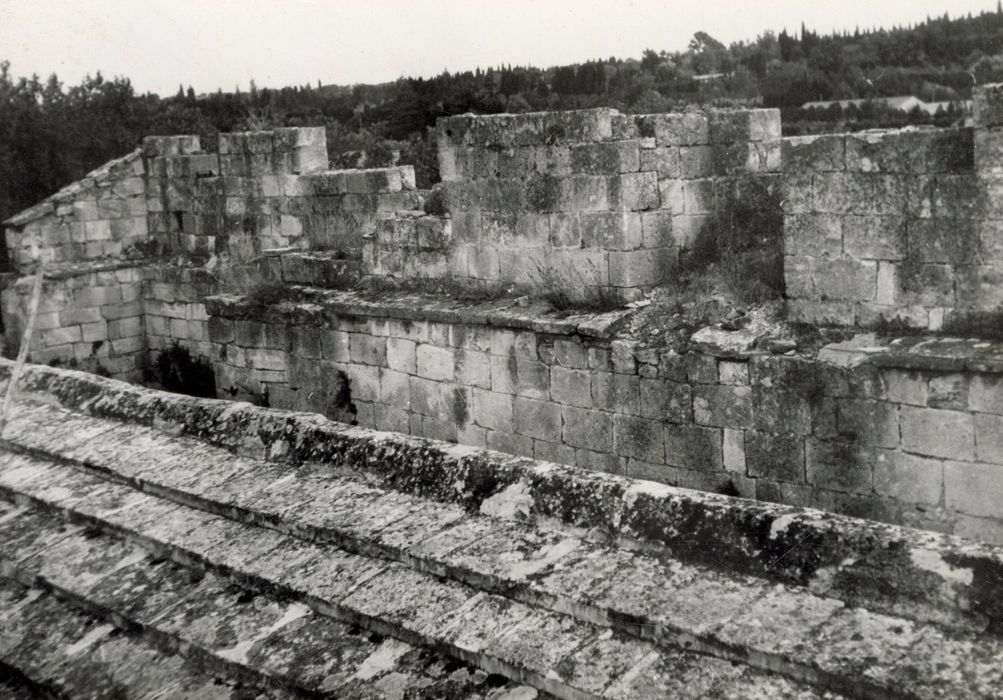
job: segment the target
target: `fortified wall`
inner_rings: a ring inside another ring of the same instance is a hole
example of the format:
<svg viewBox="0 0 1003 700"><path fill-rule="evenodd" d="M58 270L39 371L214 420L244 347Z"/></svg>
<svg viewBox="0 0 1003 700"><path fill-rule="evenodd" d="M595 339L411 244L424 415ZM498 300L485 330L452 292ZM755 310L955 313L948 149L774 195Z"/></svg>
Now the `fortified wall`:
<svg viewBox="0 0 1003 700"><path fill-rule="evenodd" d="M1000 319L1003 237L994 202L1003 160L1003 94L991 85L978 90L975 128L780 138L779 113L770 109L625 116L611 110L445 118L438 122L441 187L417 191L411 167L331 172L322 128L221 135L217 152L205 153L195 137L157 137L6 223L7 246L19 272L6 281L2 306L10 346L19 339L34 273L43 262L46 278L31 360L84 367L138 382L155 353L175 341L212 360L219 397L319 413L348 422L695 488L857 515L1003 542L1003 348L994 343L915 335L953 330L965 336ZM711 219L751 188L781 191L787 308L790 319L855 331L901 329L911 335L897 340L866 335L820 348L769 343L770 329L704 328L682 347L633 334L634 310L570 313L536 300L541 288L576 295L589 288L633 300L671 280ZM262 304L260 289L294 289Z"/></svg>

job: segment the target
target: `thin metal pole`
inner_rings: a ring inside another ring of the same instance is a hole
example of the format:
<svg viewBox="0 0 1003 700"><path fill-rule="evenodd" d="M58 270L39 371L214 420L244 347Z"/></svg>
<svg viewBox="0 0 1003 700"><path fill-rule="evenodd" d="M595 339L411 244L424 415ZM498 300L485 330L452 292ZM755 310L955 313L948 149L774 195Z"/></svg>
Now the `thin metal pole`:
<svg viewBox="0 0 1003 700"><path fill-rule="evenodd" d="M11 405L13 404L16 386L19 380L29 349L32 335L36 321L42 288L43 268L41 263L37 270L29 307L29 313L25 330L23 334L19 351L9 382L0 413L0 434L4 430Z"/></svg>

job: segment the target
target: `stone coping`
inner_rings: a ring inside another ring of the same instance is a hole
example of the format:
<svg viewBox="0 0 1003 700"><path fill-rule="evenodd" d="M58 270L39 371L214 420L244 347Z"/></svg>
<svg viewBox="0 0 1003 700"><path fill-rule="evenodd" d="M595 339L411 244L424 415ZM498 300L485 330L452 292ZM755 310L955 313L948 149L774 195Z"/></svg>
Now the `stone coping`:
<svg viewBox="0 0 1003 700"><path fill-rule="evenodd" d="M128 165L141 158L142 149L136 149L123 156L111 160L85 175L84 177L64 187L40 202L0 222L1 225L17 228L22 227L39 218L55 213L55 204L71 201L79 195L87 191L94 189L96 185L107 182L117 168Z"/></svg>
<svg viewBox="0 0 1003 700"><path fill-rule="evenodd" d="M629 308L603 313L558 313L543 301L524 304L515 298L483 302L474 302L418 293L327 290L294 285L289 287L296 300L262 306L242 296L223 294L205 298L207 311L214 316L288 322L292 318L301 324L321 325L336 315L450 323L480 324L559 335L577 335L594 340L612 340L627 323L634 310ZM814 356L817 361L844 367L867 365L879 368L957 372L1003 373L1003 341L982 339L933 336L878 337L873 333L860 333L849 340L824 346ZM690 346L701 353L723 359L742 360L773 353L756 347L757 335L746 330L726 332L710 326L693 334ZM812 359L810 355L795 351L794 355L803 359ZM644 348L638 344L637 349L660 351L662 347Z"/></svg>
<svg viewBox="0 0 1003 700"><path fill-rule="evenodd" d="M54 264L47 264L44 270L44 280L56 280L67 279L101 272L132 268L144 268L154 263L154 259L146 258L139 258L130 260L110 259ZM25 270L16 273L19 279L34 278L35 270Z"/></svg>
<svg viewBox="0 0 1003 700"><path fill-rule="evenodd" d="M19 386L21 396L97 416L155 427L175 435L187 435L240 453L293 465L306 463L346 466L366 473L384 487L461 506L475 512L507 510L522 517L551 519L575 527L586 528L691 562L803 586L828 596L881 609L908 607L953 611L995 634L1003 634L1003 600L998 593L1003 577L1003 548L950 536L795 507L734 498L528 459L444 442L347 426L315 414L291 412L220 400L200 399L147 389L73 370L27 365ZM13 362L0 360L0 378L9 378Z"/></svg>
<svg viewBox="0 0 1003 700"><path fill-rule="evenodd" d="M878 338L872 333L864 333L844 342L825 346L818 352L818 360L847 367L866 365L885 368L954 372L965 371L985 373L1003 373L1003 342L985 339L926 336L914 336L894 338Z"/></svg>
<svg viewBox="0 0 1003 700"><path fill-rule="evenodd" d="M289 288L296 300L282 301L266 307L239 296L225 294L206 297L206 309L210 315L230 318L283 319L295 318L298 323L321 325L332 316L355 316L397 319L407 321L423 321L488 325L560 335L573 335L602 340L611 339L633 313L633 309L624 309L601 313L576 313L570 314L555 312L549 304L538 302L526 304L515 298L478 302L404 292L382 292L378 293L319 289L294 285Z"/></svg>

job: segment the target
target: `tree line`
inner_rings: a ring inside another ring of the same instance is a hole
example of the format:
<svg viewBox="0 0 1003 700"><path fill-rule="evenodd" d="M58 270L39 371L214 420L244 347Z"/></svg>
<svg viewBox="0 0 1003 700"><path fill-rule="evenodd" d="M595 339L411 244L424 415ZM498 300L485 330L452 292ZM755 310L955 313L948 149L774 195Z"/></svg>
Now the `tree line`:
<svg viewBox="0 0 1003 700"><path fill-rule="evenodd" d="M37 76L14 78L8 63L0 62L0 220L40 200L104 162L134 149L144 135L195 133L211 148L216 133L273 126L325 125L330 153L336 167L414 163L421 186L438 180L430 129L438 117L468 112L494 113L610 106L628 113L663 112L691 105L779 107L783 113L785 133L806 133L925 123L944 125L958 122L962 115L951 108L937 115L895 112L875 102L848 109L800 110L807 101L913 95L925 101L959 101L969 98L974 85L1003 80L1003 9L957 18L933 17L915 26L820 35L802 26L799 32L764 32L755 39L726 46L705 32L697 32L684 51L646 51L638 58L611 58L549 68L506 66L437 75L431 78L406 78L380 85L332 86L323 84L241 90L198 95L188 86L167 97L138 93L127 77L87 77L78 85L66 86L54 75L43 81Z"/></svg>

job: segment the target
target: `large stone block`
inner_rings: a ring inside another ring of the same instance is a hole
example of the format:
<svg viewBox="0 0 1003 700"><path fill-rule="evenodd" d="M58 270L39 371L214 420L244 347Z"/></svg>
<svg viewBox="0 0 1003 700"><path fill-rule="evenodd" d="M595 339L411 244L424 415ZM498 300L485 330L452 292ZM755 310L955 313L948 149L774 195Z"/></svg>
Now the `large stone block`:
<svg viewBox="0 0 1003 700"><path fill-rule="evenodd" d="M788 137L782 139L782 153L783 169L785 173L836 171L841 171L845 169L845 136L841 134L837 135L828 135L823 135Z"/></svg>
<svg viewBox="0 0 1003 700"><path fill-rule="evenodd" d="M1003 377L997 375L977 374L972 376L969 386L968 404L971 410L999 415L1003 415Z"/></svg>
<svg viewBox="0 0 1003 700"><path fill-rule="evenodd" d="M569 445L594 451L607 453L612 451L612 419L611 414L605 412L565 406L562 410L563 420L563 442Z"/></svg>
<svg viewBox="0 0 1003 700"><path fill-rule="evenodd" d="M660 180L666 178L681 178L681 166L680 153L678 147L659 147L640 151L640 171L654 171Z"/></svg>
<svg viewBox="0 0 1003 700"><path fill-rule="evenodd" d="M685 180L711 177L715 174L713 149L709 146L684 146L679 149L680 157L680 176Z"/></svg>
<svg viewBox="0 0 1003 700"><path fill-rule="evenodd" d="M926 263L977 264L985 253L982 249L980 234L983 229L976 221L969 219L955 219L931 218L929 219L916 219L908 221L906 232L911 260Z"/></svg>
<svg viewBox="0 0 1003 700"><path fill-rule="evenodd" d="M974 297L980 296L973 286L969 286L976 275L964 274L964 270L956 270L952 266L944 264L913 264L899 264L896 269L896 301L903 306L915 305L920 306L953 306L958 299L968 302Z"/></svg>
<svg viewBox="0 0 1003 700"><path fill-rule="evenodd" d="M443 348L428 344L421 344L416 347L416 368L418 376L439 381L453 381L455 377L455 359L454 352L448 348Z"/></svg>
<svg viewBox="0 0 1003 700"><path fill-rule="evenodd" d="M862 493L870 493L873 489L873 464L875 460L874 449L854 443L809 440L807 444L806 464L807 480L812 485L834 491Z"/></svg>
<svg viewBox="0 0 1003 700"><path fill-rule="evenodd" d="M639 142L633 139L629 140L572 145L570 149L571 168L573 172L600 175L637 172L640 167L640 155Z"/></svg>
<svg viewBox="0 0 1003 700"><path fill-rule="evenodd" d="M348 333L350 362L376 366L386 366L386 338L362 333Z"/></svg>
<svg viewBox="0 0 1003 700"><path fill-rule="evenodd" d="M785 261L785 275L789 294L795 297L841 301L870 301L875 298L877 291L877 265L876 261L858 260L849 257L835 258L812 258L793 256L786 256Z"/></svg>
<svg viewBox="0 0 1003 700"><path fill-rule="evenodd" d="M665 428L665 437L666 463L672 466L701 471L721 471L723 467L722 429L702 427L684 424L667 424Z"/></svg>
<svg viewBox="0 0 1003 700"><path fill-rule="evenodd" d="M996 127L990 128L980 128L974 129L973 158L975 171L984 176L998 176L1003 175L1003 128Z"/></svg>
<svg viewBox="0 0 1003 700"><path fill-rule="evenodd" d="M675 259L675 248L656 248L627 251L612 251L608 254L609 274L609 281L611 285L621 287L649 287L667 281L671 266Z"/></svg>
<svg viewBox="0 0 1003 700"><path fill-rule="evenodd" d="M393 370L410 374L417 374L416 343L410 340L390 337L386 341L386 355L388 367Z"/></svg>
<svg viewBox="0 0 1003 700"><path fill-rule="evenodd" d="M483 427L508 433L512 433L515 429L513 407L513 397L508 394L503 394L474 388L472 392L471 419L475 423Z"/></svg>
<svg viewBox="0 0 1003 700"><path fill-rule="evenodd" d="M664 461L664 428L661 422L632 416L618 415L614 415L614 440L616 453L622 456L637 458L652 463L660 463Z"/></svg>
<svg viewBox="0 0 1003 700"><path fill-rule="evenodd" d="M872 177L868 174L850 173L815 173L812 177L812 198L814 210L819 213L845 214L850 213L872 213L874 200L874 185Z"/></svg>
<svg viewBox="0 0 1003 700"><path fill-rule="evenodd" d="M900 260L904 257L906 246L906 219L896 216L889 217L857 216L850 215L842 219L842 233L845 252L852 257L862 259Z"/></svg>
<svg viewBox="0 0 1003 700"><path fill-rule="evenodd" d="M784 241L785 251L788 255L809 256L818 256L822 255L837 256L843 252L843 217L830 214L792 214L784 217Z"/></svg>
<svg viewBox="0 0 1003 700"><path fill-rule="evenodd" d="M699 424L720 427L740 428L744 429L753 427L752 393L751 387L744 386L696 385L693 390L693 408L695 421Z"/></svg>
<svg viewBox="0 0 1003 700"><path fill-rule="evenodd" d="M580 244L585 247L593 247L611 250L633 250L641 247L643 242L641 214L634 212L597 212L582 214L579 218Z"/></svg>
<svg viewBox="0 0 1003 700"><path fill-rule="evenodd" d="M691 421L693 416L692 399L692 391L690 385L667 380L642 378L639 382L640 400L640 414L647 418L678 423L683 423Z"/></svg>
<svg viewBox="0 0 1003 700"><path fill-rule="evenodd" d="M900 418L902 447L905 451L923 455L970 461L974 459L975 453L974 419L972 414L966 412L904 406L900 410Z"/></svg>
<svg viewBox="0 0 1003 700"><path fill-rule="evenodd" d="M551 398L556 402L585 408L593 406L591 392L591 373L586 370L567 369L559 366L551 367L550 381L551 391Z"/></svg>
<svg viewBox="0 0 1003 700"><path fill-rule="evenodd" d="M1003 416L984 414L975 414L974 419L976 451L976 459L980 461L1003 465Z"/></svg>
<svg viewBox="0 0 1003 700"><path fill-rule="evenodd" d="M726 470L737 473L745 474L747 470L747 466L745 448L745 431L735 429L725 428L723 431L723 462Z"/></svg>
<svg viewBox="0 0 1003 700"><path fill-rule="evenodd" d="M845 440L863 445L886 447L897 447L899 440L898 404L880 401L849 399L837 399L837 429L840 436Z"/></svg>
<svg viewBox="0 0 1003 700"><path fill-rule="evenodd" d="M491 388L491 380L490 359L487 353L474 350L456 349L455 354L455 369L456 381L462 385L478 387L486 389Z"/></svg>
<svg viewBox="0 0 1003 700"><path fill-rule="evenodd" d="M880 495L911 503L919 503L935 505L941 502L944 480L944 469L942 460L926 458L895 451L879 450L874 465L874 491Z"/></svg>
<svg viewBox="0 0 1003 700"><path fill-rule="evenodd" d="M551 442L561 442L561 406L551 402L518 397L515 401L514 408L516 423L516 432L522 435L526 435Z"/></svg>
<svg viewBox="0 0 1003 700"><path fill-rule="evenodd" d="M927 402L928 391L926 378L920 371L888 370L881 373L885 389L884 398L891 402L919 406L925 406Z"/></svg>
<svg viewBox="0 0 1003 700"><path fill-rule="evenodd" d="M951 461L944 463L945 503L947 508L971 515L1003 518L1003 467L998 465Z"/></svg>
<svg viewBox="0 0 1003 700"><path fill-rule="evenodd" d="M285 371L286 367L287 353L281 350L277 350L260 348L249 348L246 353L247 360L249 368L277 371Z"/></svg>
<svg viewBox="0 0 1003 700"><path fill-rule="evenodd" d="M410 375L401 372L385 369L380 372L380 402L398 409L410 410Z"/></svg>
<svg viewBox="0 0 1003 700"><path fill-rule="evenodd" d="M663 248L676 245L677 242L673 233L673 216L671 211L658 210L660 211L645 212L641 213L642 237L644 247L650 249Z"/></svg>
<svg viewBox="0 0 1003 700"><path fill-rule="evenodd" d="M706 144L710 143L708 118L706 114L697 112L690 112L686 113L677 113L652 115L653 123L652 131L658 146L688 146Z"/></svg>
<svg viewBox="0 0 1003 700"><path fill-rule="evenodd" d="M452 415L454 404L454 385L413 376L409 376L409 391L411 402L411 410L424 416L443 417ZM376 368L361 368L353 365L349 372L350 379L358 369L378 369ZM354 382L351 386L353 399L355 396Z"/></svg>
<svg viewBox="0 0 1003 700"><path fill-rule="evenodd" d="M752 430L747 430L745 434L745 456L747 471L750 476L789 482L805 482L805 461L804 438L795 437Z"/></svg>
<svg viewBox="0 0 1003 700"><path fill-rule="evenodd" d="M929 159L928 154L933 142L930 134L921 132L904 132L866 133L847 134L845 156L847 171L913 174L922 174L926 172Z"/></svg>
<svg viewBox="0 0 1003 700"><path fill-rule="evenodd" d="M346 363L351 361L349 346L349 333L337 330L326 330L321 332L322 353L325 360L336 362ZM241 322L237 321L238 332L237 339L238 344L244 345L240 340L239 330Z"/></svg>
<svg viewBox="0 0 1003 700"><path fill-rule="evenodd" d="M637 211L658 209L660 205L660 198L657 175L653 172L636 172L618 175L609 178L606 186L609 208L618 211Z"/></svg>

